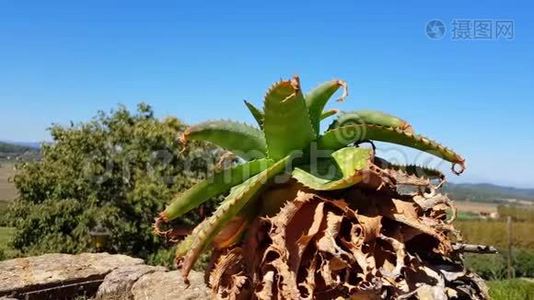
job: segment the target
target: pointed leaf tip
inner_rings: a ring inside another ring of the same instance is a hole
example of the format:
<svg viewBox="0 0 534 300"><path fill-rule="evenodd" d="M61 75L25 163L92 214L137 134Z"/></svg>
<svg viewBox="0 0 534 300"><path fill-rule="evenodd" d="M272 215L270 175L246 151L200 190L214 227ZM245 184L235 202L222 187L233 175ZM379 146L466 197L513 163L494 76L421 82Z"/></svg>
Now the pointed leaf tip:
<svg viewBox="0 0 534 300"><path fill-rule="evenodd" d="M267 144L269 157L276 160L285 157L293 151L298 151L304 149L316 137L308 115L304 98L300 89L300 83L298 77L294 76L292 79L278 82L270 88L265 97L264 106L264 131Z"/></svg>
<svg viewBox="0 0 534 300"><path fill-rule="evenodd" d="M343 88L343 93L339 99L336 100L343 101L348 95L348 86L346 82L342 80L336 79L321 84L305 95L306 103L311 122L315 131L317 135L319 134L321 115L329 99L336 93L339 88Z"/></svg>
<svg viewBox="0 0 534 300"><path fill-rule="evenodd" d="M244 123L226 120L221 120L217 121L209 121L190 127L185 131L183 140L197 140L210 142L230 151L243 159L248 160L266 157L267 148L264 135L262 131L254 127L248 125Z"/></svg>
<svg viewBox="0 0 534 300"><path fill-rule="evenodd" d="M263 128L263 124L264 114L261 110L253 105L253 104L246 100L243 101L255 119L260 128Z"/></svg>

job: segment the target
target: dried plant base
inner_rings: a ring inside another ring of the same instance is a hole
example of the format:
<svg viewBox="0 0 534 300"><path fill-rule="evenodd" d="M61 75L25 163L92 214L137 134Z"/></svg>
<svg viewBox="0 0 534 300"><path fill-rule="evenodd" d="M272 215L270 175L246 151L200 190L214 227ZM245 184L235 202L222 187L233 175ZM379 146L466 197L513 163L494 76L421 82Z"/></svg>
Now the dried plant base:
<svg viewBox="0 0 534 300"><path fill-rule="evenodd" d="M246 237L240 244L214 253L214 264L207 272L214 299L335 299L339 297L357 299L488 299L487 289L483 281L475 274L465 270L460 253L455 250L450 239L454 229L446 218L445 210L450 206L444 195L438 194L424 196L416 195L396 195L398 199L387 193L354 188L332 198L322 192L321 196L309 191L299 191L294 200L288 201L278 213L270 217L257 218L250 227Z"/></svg>

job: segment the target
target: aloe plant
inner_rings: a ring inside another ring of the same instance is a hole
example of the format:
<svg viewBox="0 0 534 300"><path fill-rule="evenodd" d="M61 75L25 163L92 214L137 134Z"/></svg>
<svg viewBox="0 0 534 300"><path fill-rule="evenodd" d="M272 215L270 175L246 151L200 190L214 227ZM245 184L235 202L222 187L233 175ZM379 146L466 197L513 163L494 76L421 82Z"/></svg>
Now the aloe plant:
<svg viewBox="0 0 534 300"><path fill-rule="evenodd" d="M385 161L376 157L372 149L359 147L360 142L377 141L398 144L427 152L452 163L452 171L458 174L464 170L464 159L455 152L430 139L415 133L411 125L398 117L376 111L359 111L341 114L325 132L320 133L320 121L335 114L337 110L325 110L326 104L338 90L343 89L342 99L347 96L347 84L341 80L334 80L323 83L306 94L302 92L298 76L272 84L265 96L262 110L248 102L244 101L258 123L258 127L232 121L210 121L190 127L181 138L183 142L194 140L211 142L233 153L242 159L242 163L220 171L177 196L159 216L156 222L156 231L161 232L159 226L180 217L214 196L230 192L213 215L201 223L177 247L177 258L182 264L182 271L185 279L200 254L208 247L222 230L231 231L224 234L224 247L238 242L248 222L262 213L257 202L262 191L278 174L289 176L313 190L326 191L344 189L361 182L368 173L381 172ZM415 168L409 167L392 167L391 171L401 168L407 172ZM426 169L431 177L441 172ZM232 220L238 220L237 226L228 226ZM317 159L317 153L327 154ZM382 169L377 167L379 161Z"/></svg>

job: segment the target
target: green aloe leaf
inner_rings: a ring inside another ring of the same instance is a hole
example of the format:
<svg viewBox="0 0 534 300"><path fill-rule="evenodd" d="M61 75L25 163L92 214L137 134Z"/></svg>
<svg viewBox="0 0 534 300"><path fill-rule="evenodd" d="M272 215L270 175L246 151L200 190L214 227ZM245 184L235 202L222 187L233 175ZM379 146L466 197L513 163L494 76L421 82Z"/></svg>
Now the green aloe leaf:
<svg viewBox="0 0 534 300"><path fill-rule="evenodd" d="M331 116L336 115L339 111L336 109L329 109L331 110L324 111L321 115L320 119L321 121L325 119L330 117Z"/></svg>
<svg viewBox="0 0 534 300"><path fill-rule="evenodd" d="M318 86L308 93L305 96L306 105L308 109L310 120L316 134L319 135L321 116L328 100L334 95L337 90L341 87L345 88L344 93L341 99L346 97L347 90L347 86L345 82L341 80L332 80L324 83Z"/></svg>
<svg viewBox="0 0 534 300"><path fill-rule="evenodd" d="M413 132L411 125L406 121L396 116L379 111L367 110L359 110L361 111L356 111L344 113L340 114L338 118L331 124L329 129L350 125L363 125L367 124L372 125L376 125L401 129L409 132Z"/></svg>
<svg viewBox="0 0 534 300"><path fill-rule="evenodd" d="M263 128L264 113L260 109L256 107L251 103L245 100L244 99L245 104L253 116L260 127L261 128Z"/></svg>
<svg viewBox="0 0 534 300"><path fill-rule="evenodd" d="M457 174L464 170L464 159L458 154L452 150L424 136L410 133L398 128L394 128L368 124L366 125L349 125L329 130L318 140L318 147L321 149L326 149L334 151L352 143L370 140L393 143L417 149L434 155L448 161L461 166L461 171L457 172L453 169Z"/></svg>
<svg viewBox="0 0 534 300"><path fill-rule="evenodd" d="M283 172L292 156L288 156L278 161L264 171L233 188L231 192L221 204L211 217L196 227L193 231L190 237L186 238L178 248L181 251L188 248L187 254L183 258L182 273L184 278L186 278L193 265L204 249L208 246L215 236L227 222L237 215L244 206L256 196L263 186L271 180L275 176ZM180 251L176 254L182 254Z"/></svg>
<svg viewBox="0 0 534 300"><path fill-rule="evenodd" d="M273 85L266 95L264 103L264 119L263 128L267 144L269 157L275 160L281 159L289 154L293 151L302 150L315 138L315 134L309 119L305 101L301 92L298 77L295 77L291 80L285 81L281 81Z"/></svg>
<svg viewBox="0 0 534 300"><path fill-rule="evenodd" d="M241 164L234 167L217 172L213 176L198 183L175 198L160 215L165 221L169 221L179 217L213 197L217 196L228 191L234 186L243 182L251 177L256 175L266 169L274 163L269 159L260 159Z"/></svg>
<svg viewBox="0 0 534 300"><path fill-rule="evenodd" d="M299 168L293 170L292 175L297 181L315 190L334 190L347 188L361 181L363 177L363 171L367 170L372 161L373 155L372 149L351 147L347 147L336 151L332 154L330 159L319 160L317 164L313 166L309 165Z"/></svg>
<svg viewBox="0 0 534 300"><path fill-rule="evenodd" d="M183 138L185 141L189 140L208 141L232 152L236 155L246 160L261 158L266 157L266 152L267 148L264 136L261 130L240 122L222 120L218 121L208 121L188 128L184 134Z"/></svg>

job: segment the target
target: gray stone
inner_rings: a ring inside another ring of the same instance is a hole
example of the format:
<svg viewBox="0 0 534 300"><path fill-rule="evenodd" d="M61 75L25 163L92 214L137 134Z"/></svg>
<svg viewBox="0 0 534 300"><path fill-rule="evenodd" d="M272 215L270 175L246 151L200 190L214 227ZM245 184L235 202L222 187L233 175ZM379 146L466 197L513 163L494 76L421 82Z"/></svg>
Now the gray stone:
<svg viewBox="0 0 534 300"><path fill-rule="evenodd" d="M18 298L21 295L37 295L40 290L62 294L78 290L85 285L86 288L95 290L107 274L120 267L143 264L143 260L123 255L113 255L106 253L84 253L79 255L59 254L47 254L39 256L13 259L0 262L0 296L6 296L13 295Z"/></svg>
<svg viewBox="0 0 534 300"><path fill-rule="evenodd" d="M160 300L183 299L193 299L197 300L210 298L210 292L204 282L204 273L192 271L189 276L190 286L186 286L180 273L180 271L171 271L169 272L155 272L142 276L133 286L131 292L134 300L143 300L156 299Z"/></svg>
<svg viewBox="0 0 534 300"><path fill-rule="evenodd" d="M7 300L11 297L22 299L71 299L78 295L88 298L95 297L95 300L166 299L210 299L210 292L204 283L203 273L192 271L189 276L190 286L186 286L179 271L166 271L166 268L144 265L142 260L122 255L112 255L105 253L86 253L78 255L58 254L48 254L40 256L14 259L0 262L0 300Z"/></svg>
<svg viewBox="0 0 534 300"><path fill-rule="evenodd" d="M165 272L167 268L161 267L157 267L145 265L134 265L132 266L128 266L117 268L106 276L100 286L96 295L95 300L127 300L132 299L131 289L134 283L141 277L147 274L155 272Z"/></svg>

